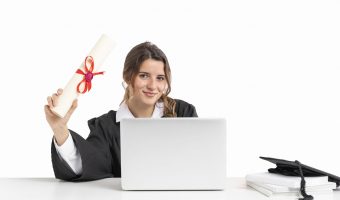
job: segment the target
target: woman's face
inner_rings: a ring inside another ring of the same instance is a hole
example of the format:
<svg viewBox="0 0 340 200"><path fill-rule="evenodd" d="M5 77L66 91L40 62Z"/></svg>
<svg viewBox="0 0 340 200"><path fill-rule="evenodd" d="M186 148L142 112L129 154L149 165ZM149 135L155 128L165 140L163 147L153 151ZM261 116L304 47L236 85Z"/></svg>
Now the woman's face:
<svg viewBox="0 0 340 200"><path fill-rule="evenodd" d="M163 93L166 89L167 83L164 70L164 62L151 59L147 59L141 64L139 72L135 78L133 88L133 96L131 100L145 105L146 106L153 106L159 99Z"/></svg>

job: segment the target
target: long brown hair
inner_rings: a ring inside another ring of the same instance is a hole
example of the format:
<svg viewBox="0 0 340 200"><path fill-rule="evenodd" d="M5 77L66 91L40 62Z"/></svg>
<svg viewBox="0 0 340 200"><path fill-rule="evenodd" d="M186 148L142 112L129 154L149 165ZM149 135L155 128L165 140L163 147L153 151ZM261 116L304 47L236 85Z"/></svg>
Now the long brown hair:
<svg viewBox="0 0 340 200"><path fill-rule="evenodd" d="M133 85L135 79L139 72L141 64L148 59L153 59L158 61L162 61L164 65L165 78L167 82L167 90L162 95L159 100L163 102L164 106L164 112L163 117L176 117L177 115L175 109L176 104L175 100L167 96L171 90L171 72L169 63L167 58L163 51L154 44L150 42L144 42L133 47L127 55L124 63L123 76L124 81L129 85ZM126 87L124 97L122 102L127 101L130 96L130 92L128 87Z"/></svg>

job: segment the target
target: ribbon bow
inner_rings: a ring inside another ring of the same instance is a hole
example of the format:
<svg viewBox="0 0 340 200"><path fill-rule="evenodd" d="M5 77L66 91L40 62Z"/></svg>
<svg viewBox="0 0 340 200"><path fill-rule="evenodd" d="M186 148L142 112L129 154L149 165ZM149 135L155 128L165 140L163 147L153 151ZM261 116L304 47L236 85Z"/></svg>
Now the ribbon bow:
<svg viewBox="0 0 340 200"><path fill-rule="evenodd" d="M85 71L84 73L81 69L77 69L76 73L83 75L85 76L81 82L80 81L77 87L77 92L80 93L84 94L86 91L90 91L90 90L92 86L91 80L92 80L94 76L100 74L104 74L104 72L93 72L94 68L94 59L91 57L93 56L86 56L84 64ZM83 91L80 91L80 87L84 82L85 86L83 87ZM91 66L88 66L89 65Z"/></svg>

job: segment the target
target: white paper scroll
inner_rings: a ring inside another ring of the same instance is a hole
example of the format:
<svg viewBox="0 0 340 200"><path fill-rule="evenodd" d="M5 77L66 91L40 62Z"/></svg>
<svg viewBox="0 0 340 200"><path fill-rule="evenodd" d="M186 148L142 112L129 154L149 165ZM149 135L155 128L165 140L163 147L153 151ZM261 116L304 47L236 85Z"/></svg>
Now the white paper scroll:
<svg viewBox="0 0 340 200"><path fill-rule="evenodd" d="M77 91L77 87L80 82L84 79L84 75L79 74L75 73L71 79L67 84L63 90L63 94L59 96L58 103L52 110L54 113L60 117L64 117L71 106L73 101L78 97L80 93ZM92 57L94 61L94 68L93 72L99 72L101 66L104 61L114 47L115 46L115 42L111 40L108 36L104 35L102 35L90 52L90 53L87 55ZM83 62L80 66L79 69L80 69L85 72L84 64L85 58L85 56ZM94 77L95 79L103 75L99 75Z"/></svg>

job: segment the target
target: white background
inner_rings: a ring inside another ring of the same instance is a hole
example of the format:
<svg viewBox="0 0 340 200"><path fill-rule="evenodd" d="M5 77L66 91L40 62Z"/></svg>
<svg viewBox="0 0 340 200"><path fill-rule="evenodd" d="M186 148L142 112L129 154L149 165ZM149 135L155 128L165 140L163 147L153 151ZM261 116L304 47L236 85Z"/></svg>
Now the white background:
<svg viewBox="0 0 340 200"><path fill-rule="evenodd" d="M137 44L146 41L154 42L167 54L173 73L173 88L171 96L185 100L195 105L200 117L224 117L228 119L227 136L227 176L243 176L248 173L265 170L273 165L259 159L258 156L268 156L293 160L297 159L306 164L340 175L339 137L340 131L340 96L339 92L340 78L340 1L257 0L216 1L212 0L172 1L133 1L129 0L115 1L110 0L80 1L60 0L56 1L36 0L27 1L12 0L0 2L0 39L1 87L0 173L0 177L53 177L50 155L52 133L45 119L43 108L46 102L46 97L65 85L103 32L117 41L118 45L104 64L105 75L95 77L91 92L80 97L79 105L68 126L86 138L88 134L87 120L100 115L118 107L123 95L121 84L123 62L128 51Z"/></svg>

